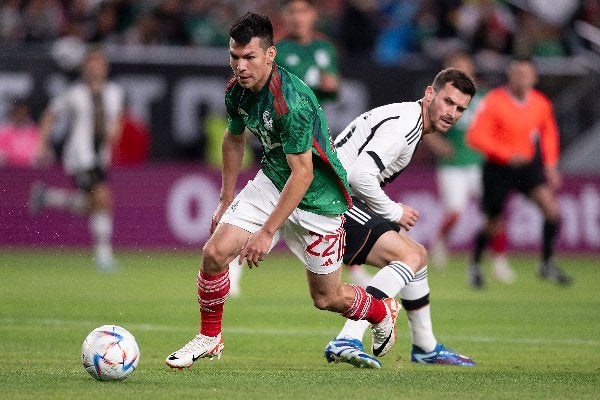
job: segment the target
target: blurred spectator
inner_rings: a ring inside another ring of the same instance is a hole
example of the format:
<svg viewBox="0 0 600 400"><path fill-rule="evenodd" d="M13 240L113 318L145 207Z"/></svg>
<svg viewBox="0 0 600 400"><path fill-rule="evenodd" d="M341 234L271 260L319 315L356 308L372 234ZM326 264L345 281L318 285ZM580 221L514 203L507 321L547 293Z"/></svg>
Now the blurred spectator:
<svg viewBox="0 0 600 400"><path fill-rule="evenodd" d="M33 167L37 162L37 150L40 144L40 138L39 129L32 119L29 105L24 100L16 100L12 105L8 116L8 120L0 126L0 165L24 167Z"/></svg>
<svg viewBox="0 0 600 400"><path fill-rule="evenodd" d="M490 53L501 54L509 54L511 50L512 42L516 27L516 22L514 16L511 11L503 2L492 0L478 0L476 1L464 2L458 11L458 18L457 25L458 33L461 37L469 46L471 52L475 53L483 51Z"/></svg>
<svg viewBox="0 0 600 400"><path fill-rule="evenodd" d="M161 28L159 20L153 12L143 12L134 22L134 23L127 31L124 35L124 43L131 45L155 45L166 44L165 38L161 33Z"/></svg>
<svg viewBox="0 0 600 400"><path fill-rule="evenodd" d="M58 37L65 22L64 17L63 9L57 1L49 0L30 0L25 2L25 5L22 16L23 31L23 37L26 42L45 42L50 41Z"/></svg>
<svg viewBox="0 0 600 400"><path fill-rule="evenodd" d="M19 39L22 31L22 18L20 10L22 0L7 0L2 2L0 9L0 40L8 42Z"/></svg>
<svg viewBox="0 0 600 400"><path fill-rule="evenodd" d="M316 30L316 23L319 16L316 1L312 0L284 0L281 11L284 35L276 44L277 50L276 63L282 66L303 80L314 92L321 105L325 102L336 98L339 87L339 75L337 61L337 51L333 42Z"/></svg>
<svg viewBox="0 0 600 400"><path fill-rule="evenodd" d="M362 56L370 56L378 34L377 6L378 2L375 0L347 0L341 15L339 38L344 50L347 54L351 54L358 59Z"/></svg>
<svg viewBox="0 0 600 400"><path fill-rule="evenodd" d="M89 41L93 43L116 43L119 41L117 8L115 3L111 2L103 2L99 7L97 14L95 16L92 33Z"/></svg>
<svg viewBox="0 0 600 400"><path fill-rule="evenodd" d="M167 44L176 45L184 45L189 44L189 40L184 28L184 12L182 0L160 0L157 6L154 8L153 13L160 28L160 34L164 37Z"/></svg>
<svg viewBox="0 0 600 400"><path fill-rule="evenodd" d="M415 33L414 18L419 8L419 2L414 0L406 1L387 0L380 3L380 15L379 19L381 28L376 40L375 47L375 58L380 64L387 65L393 65L401 62L403 58L407 53L415 50Z"/></svg>
<svg viewBox="0 0 600 400"><path fill-rule="evenodd" d="M229 40L229 33L227 27L230 21L235 19L235 9L230 5L220 1L210 0L192 0L188 7L185 25L186 34L192 44L200 46L228 46Z"/></svg>

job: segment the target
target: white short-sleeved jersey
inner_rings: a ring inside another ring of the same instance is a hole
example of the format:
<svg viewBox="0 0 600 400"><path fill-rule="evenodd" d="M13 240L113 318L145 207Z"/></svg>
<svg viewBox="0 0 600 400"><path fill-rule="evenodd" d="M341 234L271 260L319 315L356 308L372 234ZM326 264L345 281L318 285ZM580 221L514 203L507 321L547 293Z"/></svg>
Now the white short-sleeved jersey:
<svg viewBox="0 0 600 400"><path fill-rule="evenodd" d="M390 199L383 190L383 186L397 177L400 172L408 165L422 137L423 125L421 110L421 101L413 102L394 103L375 108L362 114L350 123L336 138L334 143L337 150L338 157L347 171L352 194L362 200L375 212L384 218L397 223L402 215L402 207Z"/></svg>
<svg viewBox="0 0 600 400"><path fill-rule="evenodd" d="M94 109L91 91L83 82L77 82L65 92L53 99L50 109L55 113L67 113L70 125L70 131L66 139L63 157L64 169L70 174L80 171L91 169L96 166L106 168L110 162L110 149L107 142L103 144L97 153L94 148ZM113 127L123 110L124 106L124 93L121 87L114 83L110 82L105 85L102 94L105 120L104 127Z"/></svg>

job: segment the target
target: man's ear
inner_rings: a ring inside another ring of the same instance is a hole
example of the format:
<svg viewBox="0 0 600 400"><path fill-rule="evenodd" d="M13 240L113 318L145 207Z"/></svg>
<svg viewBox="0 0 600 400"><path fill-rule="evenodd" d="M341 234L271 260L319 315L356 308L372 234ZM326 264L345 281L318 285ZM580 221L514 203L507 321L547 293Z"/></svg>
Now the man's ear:
<svg viewBox="0 0 600 400"><path fill-rule="evenodd" d="M268 64L272 64L273 63L276 56L277 51L275 46L270 46L267 50L267 60Z"/></svg>
<svg viewBox="0 0 600 400"><path fill-rule="evenodd" d="M425 91L425 99L427 102L431 102L432 101L435 94L434 90L432 86L427 86L427 87Z"/></svg>

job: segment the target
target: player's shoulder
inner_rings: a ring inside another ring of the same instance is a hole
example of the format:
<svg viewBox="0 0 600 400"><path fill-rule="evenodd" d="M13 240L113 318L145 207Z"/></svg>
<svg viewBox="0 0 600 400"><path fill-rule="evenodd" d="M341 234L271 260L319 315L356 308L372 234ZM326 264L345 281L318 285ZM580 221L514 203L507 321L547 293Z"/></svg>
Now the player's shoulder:
<svg viewBox="0 0 600 400"><path fill-rule="evenodd" d="M314 108L318 105L314 92L298 77L279 65L275 63L268 85L269 90L274 100L274 105L281 105L279 115L285 114L291 110L295 110L299 112Z"/></svg>
<svg viewBox="0 0 600 400"><path fill-rule="evenodd" d="M550 99L546 94L541 91L537 89L532 89L530 93L531 96L534 101L544 104L548 105L552 104Z"/></svg>
<svg viewBox="0 0 600 400"><path fill-rule="evenodd" d="M375 108L371 110L371 114L378 119L393 119L397 118L408 119L414 118L416 119L420 118L421 114L421 104L416 101L414 102L403 102L391 103L380 106Z"/></svg>

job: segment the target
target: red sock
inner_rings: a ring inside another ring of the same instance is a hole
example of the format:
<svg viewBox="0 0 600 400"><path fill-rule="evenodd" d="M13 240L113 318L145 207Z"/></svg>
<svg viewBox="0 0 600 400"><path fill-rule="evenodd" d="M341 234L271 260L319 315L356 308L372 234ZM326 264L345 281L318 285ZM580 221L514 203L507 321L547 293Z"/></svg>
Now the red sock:
<svg viewBox="0 0 600 400"><path fill-rule="evenodd" d="M494 236L490 245L492 250L495 254L501 254L506 253L508 245L506 233L503 229L501 232Z"/></svg>
<svg viewBox="0 0 600 400"><path fill-rule="evenodd" d="M229 292L230 284L228 270L218 275L206 275L200 270L197 281L198 293L198 301L200 305L200 333L207 336L216 336L221 332L224 303Z"/></svg>
<svg viewBox="0 0 600 400"><path fill-rule="evenodd" d="M351 284L346 284L355 290L355 296L354 301L350 308L341 315L352 320L359 320L364 319L372 323L376 324L382 321L386 314L386 308L384 304L381 300L375 298L366 292L362 287Z"/></svg>
<svg viewBox="0 0 600 400"><path fill-rule="evenodd" d="M441 237L446 237L449 233L452 228L456 223L457 222L459 217L459 213L455 212L450 212L452 213L447 214L444 219L440 228L440 233Z"/></svg>

